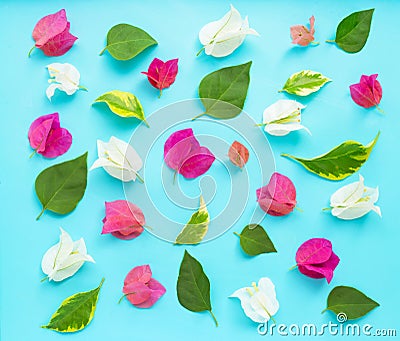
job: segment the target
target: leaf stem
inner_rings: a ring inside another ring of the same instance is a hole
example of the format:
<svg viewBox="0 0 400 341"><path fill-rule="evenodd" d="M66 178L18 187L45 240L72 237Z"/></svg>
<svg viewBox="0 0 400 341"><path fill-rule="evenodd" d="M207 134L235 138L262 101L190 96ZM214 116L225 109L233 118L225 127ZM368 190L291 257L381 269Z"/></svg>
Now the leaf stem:
<svg viewBox="0 0 400 341"><path fill-rule="evenodd" d="M176 182L177 175L177 171L174 172L173 180L173 184L177 183Z"/></svg>
<svg viewBox="0 0 400 341"><path fill-rule="evenodd" d="M99 288L101 288L105 280L105 278L103 277L98 287Z"/></svg>
<svg viewBox="0 0 400 341"><path fill-rule="evenodd" d="M197 52L196 57L200 55L201 53L205 48L204 46Z"/></svg>
<svg viewBox="0 0 400 341"><path fill-rule="evenodd" d="M323 211L330 211L333 209L330 207L326 207L321 210Z"/></svg>
<svg viewBox="0 0 400 341"><path fill-rule="evenodd" d="M124 294L119 300L118 303L119 305L122 301L128 294Z"/></svg>
<svg viewBox="0 0 400 341"><path fill-rule="evenodd" d="M37 217L36 220L39 220L40 218L43 214L45 210L45 207L43 207L41 212L40 213Z"/></svg>
<svg viewBox="0 0 400 341"><path fill-rule="evenodd" d="M28 58L30 58L31 54L36 47L35 44L30 50L28 53Z"/></svg>
<svg viewBox="0 0 400 341"><path fill-rule="evenodd" d="M232 233L240 238L241 236L239 233L235 232Z"/></svg>
<svg viewBox="0 0 400 341"><path fill-rule="evenodd" d="M150 125L148 123L146 119L145 120L144 118L142 122L149 128L150 128Z"/></svg>
<svg viewBox="0 0 400 341"><path fill-rule="evenodd" d="M159 94L158 98L161 98L162 94L162 90L161 88Z"/></svg>
<svg viewBox="0 0 400 341"><path fill-rule="evenodd" d="M42 283L48 279L48 276L44 276L46 277L42 278L40 282Z"/></svg>
<svg viewBox="0 0 400 341"><path fill-rule="evenodd" d="M289 267L289 271L291 271L298 267L297 263L296 265L295 265L290 268Z"/></svg>
<svg viewBox="0 0 400 341"><path fill-rule="evenodd" d="M282 90L278 90L278 93L280 93L284 91L284 89L280 89Z"/></svg>
<svg viewBox="0 0 400 341"><path fill-rule="evenodd" d="M140 176L138 172L135 172L137 178L139 182L143 184L144 183L144 179Z"/></svg>
<svg viewBox="0 0 400 341"><path fill-rule="evenodd" d="M206 115L206 112L204 112L200 114L195 116L195 117L192 118L192 121L196 120L198 118L203 117L201 116Z"/></svg>
<svg viewBox="0 0 400 341"><path fill-rule="evenodd" d="M334 40L327 40L324 42L329 43L336 43L336 41Z"/></svg>
<svg viewBox="0 0 400 341"><path fill-rule="evenodd" d="M313 41L310 43L313 45L318 45L321 43Z"/></svg>
<svg viewBox="0 0 400 341"><path fill-rule="evenodd" d="M84 91L88 91L88 90L85 86L79 85L78 86L79 89Z"/></svg>
<svg viewBox="0 0 400 341"><path fill-rule="evenodd" d="M268 124L266 123L262 123L258 124L255 124L256 127L265 126Z"/></svg>
<svg viewBox="0 0 400 341"><path fill-rule="evenodd" d="M106 46L106 48L105 46L103 50L101 50L101 52L99 54L100 57L106 50L108 46Z"/></svg>
<svg viewBox="0 0 400 341"><path fill-rule="evenodd" d="M297 206L293 207L299 212L303 213L304 211L304 210Z"/></svg>
<svg viewBox="0 0 400 341"><path fill-rule="evenodd" d="M209 310L209 312L211 315L215 323L216 327L218 327L218 322L215 316L212 311L213 310Z"/></svg>
<svg viewBox="0 0 400 341"><path fill-rule="evenodd" d="M320 313L322 314L328 310L328 308L326 308Z"/></svg>
<svg viewBox="0 0 400 341"><path fill-rule="evenodd" d="M37 150L36 148L30 155L29 157L30 159L36 154Z"/></svg>
<svg viewBox="0 0 400 341"><path fill-rule="evenodd" d="M376 109L377 109L379 113L384 114L385 114L384 110L382 109L377 105L376 104Z"/></svg>

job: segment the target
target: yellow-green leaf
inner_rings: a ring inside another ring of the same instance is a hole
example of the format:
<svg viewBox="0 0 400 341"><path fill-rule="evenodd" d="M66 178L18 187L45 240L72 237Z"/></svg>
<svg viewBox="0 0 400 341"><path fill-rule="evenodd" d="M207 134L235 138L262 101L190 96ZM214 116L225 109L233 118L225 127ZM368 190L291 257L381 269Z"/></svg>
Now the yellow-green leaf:
<svg viewBox="0 0 400 341"><path fill-rule="evenodd" d="M105 93L96 99L94 103L102 102L106 103L111 111L117 115L124 118L133 117L137 118L142 121L148 126L146 119L145 119L143 107L137 97L131 93L118 90L114 90L109 92Z"/></svg>
<svg viewBox="0 0 400 341"><path fill-rule="evenodd" d="M203 196L200 196L200 206L199 210L192 215L188 223L184 227L177 237L175 243L178 244L196 244L200 243L206 234L208 230L209 221L210 221L209 215Z"/></svg>
<svg viewBox="0 0 400 341"><path fill-rule="evenodd" d="M285 91L290 94L301 96L306 96L312 93L317 91L325 84L332 80L319 73L314 71L308 70L305 70L295 73L289 77L284 86L280 92Z"/></svg>
<svg viewBox="0 0 400 341"><path fill-rule="evenodd" d="M282 156L287 157L300 163L303 167L321 177L331 180L340 180L344 179L360 169L362 165L366 162L379 137L379 131L374 140L365 146L356 141L349 140L337 146L325 154L311 159L303 159L287 154L281 154Z"/></svg>
<svg viewBox="0 0 400 341"><path fill-rule="evenodd" d="M76 332L85 328L90 323L94 316L98 299L99 293L104 281L103 277L98 287L92 290L75 294L65 299L57 310L52 316L49 322L46 326L42 326L42 328L49 329L59 332L66 333Z"/></svg>

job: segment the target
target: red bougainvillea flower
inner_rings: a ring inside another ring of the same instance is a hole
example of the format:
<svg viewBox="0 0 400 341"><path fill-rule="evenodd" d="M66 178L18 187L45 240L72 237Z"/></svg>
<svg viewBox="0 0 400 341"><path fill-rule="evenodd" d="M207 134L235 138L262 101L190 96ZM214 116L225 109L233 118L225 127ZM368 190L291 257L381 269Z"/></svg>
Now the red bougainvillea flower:
<svg viewBox="0 0 400 341"><path fill-rule="evenodd" d="M152 272L149 265L142 265L134 268L128 273L124 281L123 292L125 297L135 306L139 308L149 308L155 304L161 296L165 294L166 290L164 286L152 277Z"/></svg>
<svg viewBox="0 0 400 341"><path fill-rule="evenodd" d="M244 145L237 141L234 141L230 147L228 153L229 158L232 163L236 166L240 168L243 168L248 161L249 157L249 152L247 148Z"/></svg>
<svg viewBox="0 0 400 341"><path fill-rule="evenodd" d="M106 234L110 233L114 236L120 239L128 240L136 238L143 232L145 223L145 218L143 213L139 207L129 201L123 200L117 200L115 201L105 203L106 211L106 215L103 220L104 226L103 224L102 234Z"/></svg>
<svg viewBox="0 0 400 341"><path fill-rule="evenodd" d="M171 86L175 81L176 76L178 72L178 59L174 59L164 62L158 58L154 58L149 67L147 72L141 72L147 76L149 81L152 86L160 90L159 98L162 94L162 90Z"/></svg>
<svg viewBox="0 0 400 341"><path fill-rule="evenodd" d="M296 252L296 261L299 271L303 274L309 277L318 279L322 278L326 278L327 282L330 283L333 277L333 273L340 261L339 257L332 251L332 244L329 240L322 238L313 238L303 243Z"/></svg>
<svg viewBox="0 0 400 341"><path fill-rule="evenodd" d="M293 210L296 205L296 190L294 185L292 181L287 177L279 173L275 172L272 175L268 184L264 187L260 188L256 191L257 200L261 208L268 214L275 216L279 216L286 215L293 211Z"/></svg>
<svg viewBox="0 0 400 341"><path fill-rule="evenodd" d="M35 48L39 48L48 56L60 56L66 53L73 45L78 38L74 36L69 32L70 28L70 23L67 19L65 10L63 9L55 13L48 15L39 20L33 31L32 36L35 41L35 46L29 51L29 56Z"/></svg>
<svg viewBox="0 0 400 341"><path fill-rule="evenodd" d="M32 156L36 153L40 154L47 158L54 158L67 152L72 144L72 137L68 130L60 127L59 114L57 113L46 115L44 115L34 120L29 129L28 133L28 137L30 145L35 151L30 155Z"/></svg>
<svg viewBox="0 0 400 341"><path fill-rule="evenodd" d="M381 100L382 96L382 89L381 85L377 79L378 74L374 74L369 76L365 75L362 75L359 83L350 85L350 93L352 98L355 103L362 107L366 108L375 107L382 112L382 111L378 106Z"/></svg>
<svg viewBox="0 0 400 341"><path fill-rule="evenodd" d="M215 159L215 157L209 149L200 145L193 133L193 129L188 129L180 130L173 133L166 141L164 145L164 158L165 162L170 168L174 169L177 173L181 174L186 178L195 178L203 174L208 171Z"/></svg>
<svg viewBox="0 0 400 341"><path fill-rule="evenodd" d="M290 27L290 32L292 40L292 43L295 44L302 46L308 46L310 43L317 44L319 43L314 42L314 35L315 31L314 27L315 19L313 15L309 20L310 22L310 29L307 29L305 26L301 25L297 25Z"/></svg>

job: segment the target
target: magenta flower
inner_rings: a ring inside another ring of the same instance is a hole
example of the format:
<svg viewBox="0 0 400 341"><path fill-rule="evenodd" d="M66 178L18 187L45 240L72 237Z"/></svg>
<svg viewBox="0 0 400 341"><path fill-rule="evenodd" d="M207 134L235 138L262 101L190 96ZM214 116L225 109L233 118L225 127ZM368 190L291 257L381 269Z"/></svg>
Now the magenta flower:
<svg viewBox="0 0 400 341"><path fill-rule="evenodd" d="M318 279L322 278L326 278L327 282L330 283L333 277L333 273L340 261L339 257L332 251L332 244L329 240L322 238L313 238L303 243L296 252L296 261L299 271L303 274L309 277Z"/></svg>
<svg viewBox="0 0 400 341"><path fill-rule="evenodd" d="M28 137L30 145L34 150L32 156L35 152L42 155L47 158L54 158L67 152L72 144L72 137L68 130L60 127L59 114L57 113L46 115L44 115L34 120L29 129L28 133Z"/></svg>
<svg viewBox="0 0 400 341"><path fill-rule="evenodd" d="M191 128L177 131L170 135L170 136L165 143L164 148L164 158L165 162L170 168L174 169L177 173L181 174L186 178L195 178L203 174L208 171L215 159L215 157L209 149L200 145L193 133Z"/></svg>
<svg viewBox="0 0 400 341"><path fill-rule="evenodd" d="M123 200L117 200L115 201L105 203L106 209L106 216L103 220L104 226L103 224L102 234L106 234L110 233L117 238L127 240L136 238L143 232L145 223L145 218L140 208L129 201Z"/></svg>
<svg viewBox="0 0 400 341"><path fill-rule="evenodd" d="M352 98L354 102L360 106L365 107L363 108L377 107L378 110L382 111L378 106L381 100L382 96L382 88L378 80L377 81L378 74L374 74L369 76L365 75L361 75L360 82L356 84L350 85L350 93Z"/></svg>
<svg viewBox="0 0 400 341"><path fill-rule="evenodd" d="M128 273L124 281L123 292L125 297L135 306L139 308L149 308L155 304L159 299L159 298L165 294L166 290L164 286L152 277L152 272L149 265L142 265L134 268Z"/></svg>
<svg viewBox="0 0 400 341"><path fill-rule="evenodd" d="M261 188L257 189L256 193L258 202L261 208L268 214L274 216L281 216L286 215L293 211L293 210L296 205L296 190L294 185L292 181L287 177L279 173L275 172L272 175L268 184Z"/></svg>

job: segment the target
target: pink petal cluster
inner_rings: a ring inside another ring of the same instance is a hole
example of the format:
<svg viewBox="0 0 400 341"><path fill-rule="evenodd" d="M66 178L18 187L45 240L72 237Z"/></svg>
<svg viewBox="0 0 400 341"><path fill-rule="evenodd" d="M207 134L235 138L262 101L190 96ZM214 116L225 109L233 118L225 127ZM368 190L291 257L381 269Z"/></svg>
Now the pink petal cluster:
<svg viewBox="0 0 400 341"><path fill-rule="evenodd" d="M355 103L365 108L368 108L376 106L380 103L382 96L382 89L381 85L377 79L378 74L374 74L369 76L365 75L361 75L360 82L356 84L350 85L350 93L352 98Z"/></svg>
<svg viewBox="0 0 400 341"><path fill-rule="evenodd" d="M152 86L160 90L160 97L162 93L162 90L171 86L175 81L176 76L178 72L178 59L174 59L164 62L158 58L154 58L149 67L147 72L143 72L141 73L147 75L149 81Z"/></svg>
<svg viewBox="0 0 400 341"><path fill-rule="evenodd" d="M249 152L247 148L244 145L237 141L234 141L230 147L228 152L228 156L231 162L236 166L240 168L243 168L248 161L249 157Z"/></svg>
<svg viewBox="0 0 400 341"><path fill-rule="evenodd" d="M299 271L306 276L313 278L326 278L327 282L330 283L333 277L333 273L340 261L339 257L332 251L332 244L329 240L322 238L313 238L303 243L299 248L296 254L296 261Z"/></svg>
<svg viewBox="0 0 400 341"><path fill-rule="evenodd" d="M145 218L143 213L139 207L129 201L123 200L118 200L111 202L105 202L106 211L106 215L103 221L103 225L102 234L106 234L110 233L114 236L120 239L128 240L136 238L143 232L145 223Z"/></svg>
<svg viewBox="0 0 400 341"><path fill-rule="evenodd" d="M28 137L30 145L37 153L42 155L47 158L54 158L67 152L72 143L72 137L68 130L60 127L59 115L57 112L52 114L44 115L34 120L29 129L28 133Z"/></svg>
<svg viewBox="0 0 400 341"><path fill-rule="evenodd" d="M174 169L177 173L181 174L186 178L195 178L203 174L208 171L215 159L215 157L209 149L199 144L193 133L193 129L188 129L180 130L173 133L166 141L164 145L164 158L165 162L170 168Z"/></svg>
<svg viewBox="0 0 400 341"><path fill-rule="evenodd" d="M258 202L261 208L268 214L274 216L281 216L286 215L292 212L297 203L296 200L296 190L294 185L292 181L287 177L279 173L275 172L272 175L268 184L261 188L257 189L256 193Z"/></svg>
<svg viewBox="0 0 400 341"><path fill-rule="evenodd" d="M142 265L134 268L128 273L124 281L123 292L129 301L135 306L139 308L148 308L152 306L157 302L159 298L165 294L166 290L164 286L152 277L152 272L149 265Z"/></svg>
<svg viewBox="0 0 400 341"><path fill-rule="evenodd" d="M70 23L67 19L65 9L63 9L55 13L48 15L39 20L33 31L32 36L35 41L35 46L43 51L46 56L60 56L66 53L73 45L78 38L74 36L69 32L70 28Z"/></svg>
<svg viewBox="0 0 400 341"><path fill-rule="evenodd" d="M310 29L307 29L305 26L301 25L297 25L290 27L290 32L292 40L292 43L295 44L302 46L307 46L311 43L314 42L314 35L315 31L314 27L315 19L313 15L309 20L310 22Z"/></svg>

